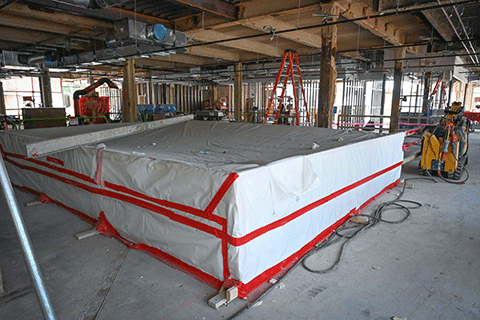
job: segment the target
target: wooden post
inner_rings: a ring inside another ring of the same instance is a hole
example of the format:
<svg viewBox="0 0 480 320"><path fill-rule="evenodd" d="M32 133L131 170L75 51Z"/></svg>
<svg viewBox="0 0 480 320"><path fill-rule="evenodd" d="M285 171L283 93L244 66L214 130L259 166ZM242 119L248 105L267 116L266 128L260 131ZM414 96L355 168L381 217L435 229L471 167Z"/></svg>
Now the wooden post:
<svg viewBox="0 0 480 320"><path fill-rule="evenodd" d="M49 70L42 70L41 74L39 78L42 106L44 108L51 108L53 107L52 102L52 95L50 77L48 71Z"/></svg>
<svg viewBox="0 0 480 320"><path fill-rule="evenodd" d="M466 86L466 90L464 98L464 107L466 111L469 111L473 109L474 108L473 93L475 87L475 83L473 82L469 82Z"/></svg>
<svg viewBox="0 0 480 320"><path fill-rule="evenodd" d="M237 62L239 63L235 63L235 67L234 88L234 108L235 122L241 123L240 122L242 121L243 101L243 83L242 62Z"/></svg>
<svg viewBox="0 0 480 320"><path fill-rule="evenodd" d="M400 104L401 92L403 73L403 69L405 53L405 48L395 48L394 51L395 66L394 73L394 85L392 97L391 119L389 133L394 133L398 132L398 126L400 114Z"/></svg>
<svg viewBox="0 0 480 320"><path fill-rule="evenodd" d="M337 48L337 25L332 25L321 29L321 51L320 74L319 99L318 104L318 119L317 123L319 127L330 128L332 127L333 114L333 107L335 99L335 84L337 73L335 57ZM332 15L337 15L337 9L333 1L327 4L322 4L321 13Z"/></svg>
<svg viewBox="0 0 480 320"><path fill-rule="evenodd" d="M123 86L123 98L122 118L122 122L137 122L137 91L135 79L135 67L134 60L132 59L125 62L123 68L124 77Z"/></svg>
<svg viewBox="0 0 480 320"><path fill-rule="evenodd" d="M5 115L6 113L5 99L4 98L3 84L4 83L0 82L0 114L1 114Z"/></svg>

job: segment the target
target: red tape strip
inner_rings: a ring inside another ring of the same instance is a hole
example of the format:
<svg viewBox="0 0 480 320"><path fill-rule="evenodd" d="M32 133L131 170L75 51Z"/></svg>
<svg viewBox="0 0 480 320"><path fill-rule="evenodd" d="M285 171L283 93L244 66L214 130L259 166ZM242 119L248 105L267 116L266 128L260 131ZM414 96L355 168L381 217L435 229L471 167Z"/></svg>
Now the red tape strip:
<svg viewBox="0 0 480 320"><path fill-rule="evenodd" d="M230 275L228 263L228 245L240 246L272 230L282 226L344 193L357 187L379 176L400 166L402 161L354 183L310 204L286 217L254 231L242 237L235 238L228 235L227 220L212 214L234 181L239 177L235 172L229 175L204 211L158 199L154 199L127 188L106 183L112 189L132 195L120 194L116 192L89 186L79 182L34 167L23 165L7 157L0 145L0 149L3 153L6 161L22 169L32 171L84 190L97 194L124 201L166 216L172 220L213 235L222 240L223 271L224 279L228 279ZM150 253L167 261L173 261L174 265L179 266L185 271L217 288L221 285L221 281L184 262L157 249L143 244L134 244L120 236L113 226L109 225L103 232L119 239L130 247ZM313 245L329 234L337 227L337 223L328 228L298 252L277 265L266 271L247 284L238 283L241 297L245 296L271 276L272 271L278 273L292 265L296 256L305 254ZM151 203L134 198L135 196L155 203L171 205L173 209L183 208L187 213L194 214L209 220L213 219L222 226L221 230L177 214L172 211ZM13 158L25 160L46 167L55 171L78 177L75 172L47 164L37 160L26 158L22 156L7 154ZM97 220L51 199L50 201L78 215L83 219L95 224ZM385 191L393 187L398 181L387 186L384 190L364 204L361 209ZM22 189L36 193L33 189L17 186ZM87 178L82 180L94 183L93 179ZM102 211L100 215L100 222L104 216ZM341 218L338 223L343 223ZM348 218L350 214L343 218Z"/></svg>
<svg viewBox="0 0 480 320"><path fill-rule="evenodd" d="M335 229L346 221L351 215L359 213L369 204L386 191L394 187L399 181L399 179L383 189L382 191L367 201L357 210L353 210L341 219L325 230L294 254L283 261L265 271L249 282L245 284L235 279L229 279L230 274L228 270L228 246L224 240L222 240L222 250L224 265L224 278L229 280L223 281L223 286L227 287L235 285L239 288L239 297L244 298L248 296L251 292L279 273L286 272L297 261L313 248L319 242L331 234ZM74 213L90 223L95 224L102 234L118 239L131 248L143 251L149 254L174 268L179 269L208 284L217 289L222 286L222 281L156 248L143 244L135 244L120 236L113 226L107 220L102 211L98 221L76 210L62 204L56 201L52 200L52 202ZM22 186L14 185L17 188L37 195L41 195L41 193L30 188Z"/></svg>

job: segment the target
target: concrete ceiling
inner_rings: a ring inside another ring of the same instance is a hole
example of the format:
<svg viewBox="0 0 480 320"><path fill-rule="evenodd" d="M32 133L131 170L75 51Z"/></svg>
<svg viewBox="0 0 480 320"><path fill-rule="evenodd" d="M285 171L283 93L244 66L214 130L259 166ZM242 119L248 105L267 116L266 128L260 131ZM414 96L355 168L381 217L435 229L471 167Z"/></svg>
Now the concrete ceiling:
<svg viewBox="0 0 480 320"><path fill-rule="evenodd" d="M314 59L321 47L319 32L328 23L338 23L338 51L342 56L364 60L368 56L382 56L371 52L373 48L382 52L384 47L406 46L408 53L421 57L432 51L455 53L462 56L464 66L473 72L479 71L477 53L480 42L480 6L478 1L438 0L335 0L339 13L339 18L324 18L320 16L322 3L312 0L252 0L248 1L228 0L169 0L103 1L112 5L100 10L95 0L18 0L0 0L0 50L22 52L29 54L50 52L54 51L59 57L105 49L107 36L114 32L114 22L128 17L149 24L162 23L167 27L184 32L189 38L186 52L178 55L158 56L150 59L137 57L137 69L156 75L188 72L192 67L222 69L236 62L273 62L279 60L286 49L295 49L306 61ZM122 67L122 61L110 61L106 66L81 66L89 69L92 74L108 75L108 67Z"/></svg>

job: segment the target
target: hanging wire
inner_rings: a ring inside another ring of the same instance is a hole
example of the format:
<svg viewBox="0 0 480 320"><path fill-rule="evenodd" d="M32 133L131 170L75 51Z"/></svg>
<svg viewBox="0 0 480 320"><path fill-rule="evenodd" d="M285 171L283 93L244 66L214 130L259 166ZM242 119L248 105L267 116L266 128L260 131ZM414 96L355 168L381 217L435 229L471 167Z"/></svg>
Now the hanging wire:
<svg viewBox="0 0 480 320"><path fill-rule="evenodd" d="M301 0L299 0L298 4L298 8L297 21L297 29L299 28L300 20L300 14Z"/></svg>

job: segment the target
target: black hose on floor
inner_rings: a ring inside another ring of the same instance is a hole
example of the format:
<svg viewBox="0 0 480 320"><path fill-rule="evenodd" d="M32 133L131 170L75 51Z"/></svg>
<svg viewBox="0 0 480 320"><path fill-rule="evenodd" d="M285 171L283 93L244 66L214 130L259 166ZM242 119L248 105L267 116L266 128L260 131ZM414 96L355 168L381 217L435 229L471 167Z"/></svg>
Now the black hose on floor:
<svg viewBox="0 0 480 320"><path fill-rule="evenodd" d="M306 255L301 261L302 266L309 272L320 274L324 274L334 270L338 265L342 259L345 248L350 241L361 232L370 228L381 222L392 224L402 223L410 217L412 209L420 208L422 204L418 202L410 200L402 200L401 198L403 195L408 181L422 179L433 180L429 178L420 177L418 178L413 178L405 179L403 188L397 197L393 200L380 204L376 209L372 215L362 214L358 214L351 217L343 224L337 228L331 236ZM309 258L321 249L326 247L340 240L342 238L346 239L340 247L339 252L335 261L329 268L320 270L311 268L306 264ZM404 215L401 219L393 221L382 218L383 213L390 210L397 210L395 209L404 211ZM367 218L367 222L359 224L350 222L356 217L363 217ZM343 231L348 231L354 230L348 234L344 234Z"/></svg>

